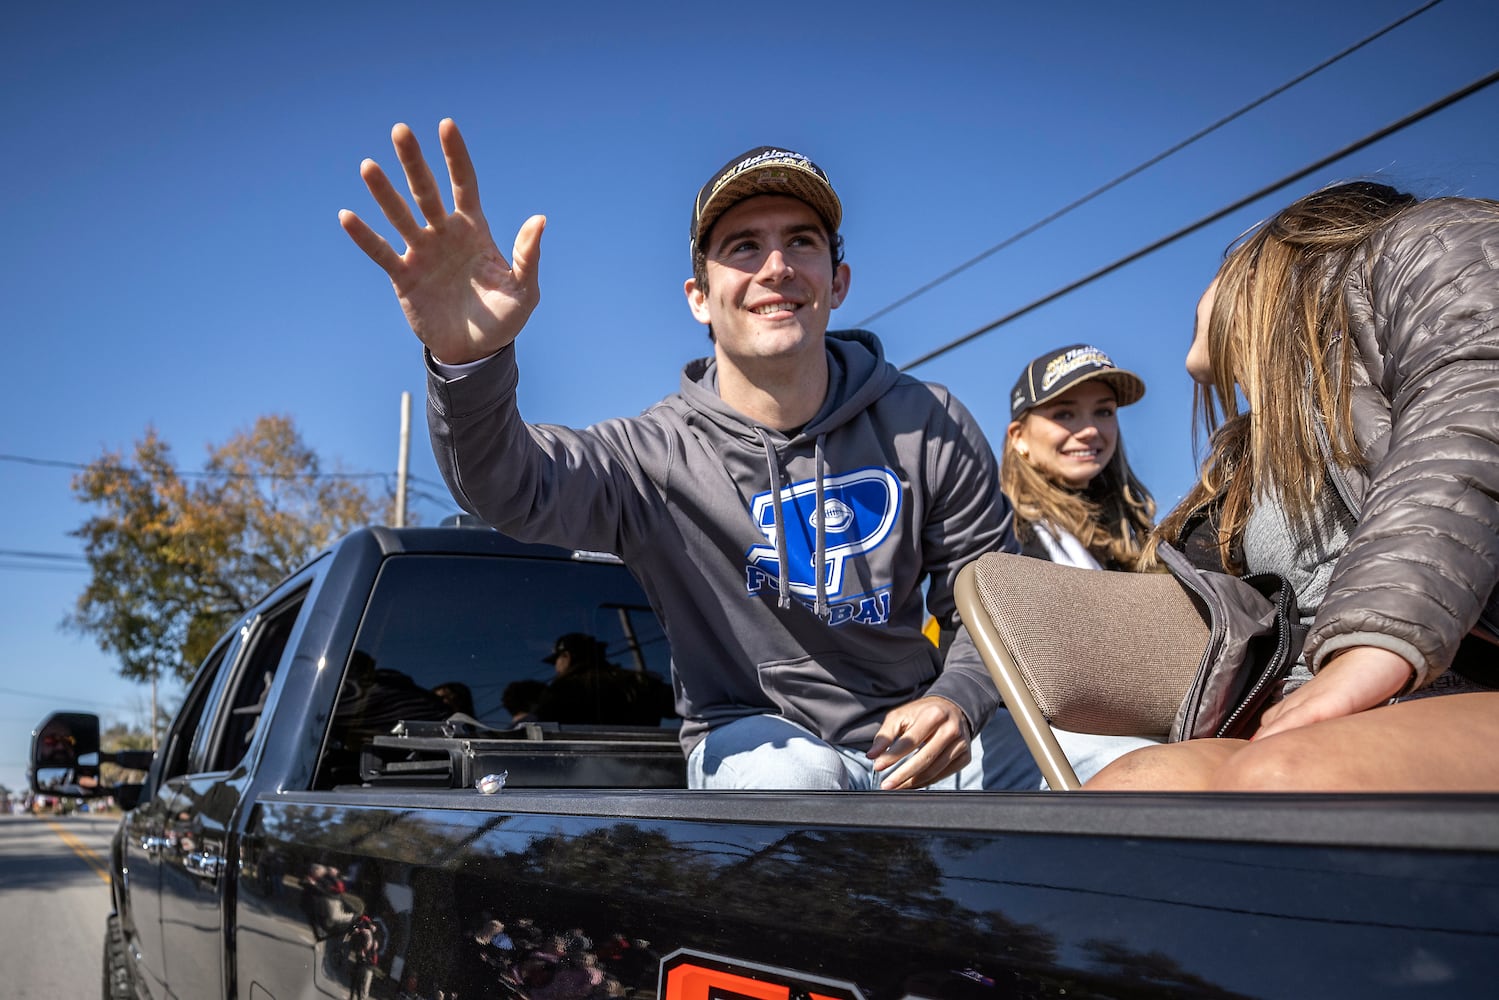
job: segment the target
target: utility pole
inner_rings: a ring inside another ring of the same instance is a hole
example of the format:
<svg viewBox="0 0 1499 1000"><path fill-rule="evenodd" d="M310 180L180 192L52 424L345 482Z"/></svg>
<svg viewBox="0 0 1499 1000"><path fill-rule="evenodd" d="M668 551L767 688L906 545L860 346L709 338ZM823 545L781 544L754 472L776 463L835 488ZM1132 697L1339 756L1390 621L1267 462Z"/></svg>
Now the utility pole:
<svg viewBox="0 0 1499 1000"><path fill-rule="evenodd" d="M151 707L150 726L151 748L153 752L159 750L158 739L158 713L157 682L159 674L159 666L153 664L151 672Z"/></svg>
<svg viewBox="0 0 1499 1000"><path fill-rule="evenodd" d="M407 483L409 456L411 410L411 395L409 390L401 393L401 409L399 447L394 522L394 527L399 528L404 527L406 518Z"/></svg>

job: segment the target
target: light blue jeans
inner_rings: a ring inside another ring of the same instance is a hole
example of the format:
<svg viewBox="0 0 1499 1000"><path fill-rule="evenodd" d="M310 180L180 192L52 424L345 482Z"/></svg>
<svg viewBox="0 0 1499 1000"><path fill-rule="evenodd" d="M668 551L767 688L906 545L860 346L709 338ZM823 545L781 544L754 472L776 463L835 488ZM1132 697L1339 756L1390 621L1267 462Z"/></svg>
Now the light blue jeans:
<svg viewBox="0 0 1499 1000"><path fill-rule="evenodd" d="M865 748L830 745L801 726L777 715L748 716L712 729L694 748L688 757L688 785L694 789L827 790L874 790L886 775L900 766L878 773L865 755ZM1040 774L1009 712L1001 707L970 744L971 760L963 769L927 787L933 790L1036 790L1041 784Z"/></svg>
<svg viewBox="0 0 1499 1000"><path fill-rule="evenodd" d="M1109 736L1066 731L1053 726L1052 730L1081 783L1085 783L1105 766L1126 753L1144 746L1153 745L1161 741L1141 737L1125 736ZM1040 787L1049 791L1049 786L1043 781Z"/></svg>

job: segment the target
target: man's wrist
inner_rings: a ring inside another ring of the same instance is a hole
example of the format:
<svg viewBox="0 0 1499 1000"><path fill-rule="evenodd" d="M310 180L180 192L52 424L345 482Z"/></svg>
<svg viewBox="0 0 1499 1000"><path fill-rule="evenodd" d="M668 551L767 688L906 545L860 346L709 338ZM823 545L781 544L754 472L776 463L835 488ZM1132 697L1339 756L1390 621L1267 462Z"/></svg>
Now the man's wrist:
<svg viewBox="0 0 1499 1000"><path fill-rule="evenodd" d="M437 373L448 378L457 378L469 373L494 358L500 351L496 351L475 360L459 363L450 363L442 360L429 350L428 354Z"/></svg>

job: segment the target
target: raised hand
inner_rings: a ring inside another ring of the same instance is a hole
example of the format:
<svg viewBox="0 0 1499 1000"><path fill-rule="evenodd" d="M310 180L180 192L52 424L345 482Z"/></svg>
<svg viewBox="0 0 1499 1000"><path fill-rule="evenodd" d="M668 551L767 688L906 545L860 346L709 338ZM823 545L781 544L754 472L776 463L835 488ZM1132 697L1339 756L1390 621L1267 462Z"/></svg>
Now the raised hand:
<svg viewBox="0 0 1499 1000"><path fill-rule="evenodd" d="M458 128L450 118L439 123L439 137L449 173L454 209L447 212L437 183L409 126L397 123L392 130L392 141L416 206L426 223L421 225L404 198L372 159L362 161L360 174L387 219L407 244L401 254L352 211L339 212L340 225L360 248L387 273L410 326L436 359L451 365L482 359L512 343L539 302L538 264L545 217L538 215L528 218L517 233L509 263L497 248L481 208L474 168Z"/></svg>

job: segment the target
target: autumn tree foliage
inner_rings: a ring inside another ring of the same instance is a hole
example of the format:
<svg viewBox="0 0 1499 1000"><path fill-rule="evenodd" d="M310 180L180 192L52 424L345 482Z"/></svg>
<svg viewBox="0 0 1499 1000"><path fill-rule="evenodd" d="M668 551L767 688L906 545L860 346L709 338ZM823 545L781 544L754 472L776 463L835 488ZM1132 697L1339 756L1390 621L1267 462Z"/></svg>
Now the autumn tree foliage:
<svg viewBox="0 0 1499 1000"><path fill-rule="evenodd" d="M128 456L108 451L73 478L74 495L96 510L73 535L81 539L92 575L65 625L95 639L101 648L119 658L121 675L140 680L173 675L186 680L214 642L268 588L338 536L354 528L384 520L393 498L373 495L361 480L323 473L317 454L304 442L289 416L269 415L217 446L210 446L202 472L181 472L155 429L149 427Z"/></svg>

